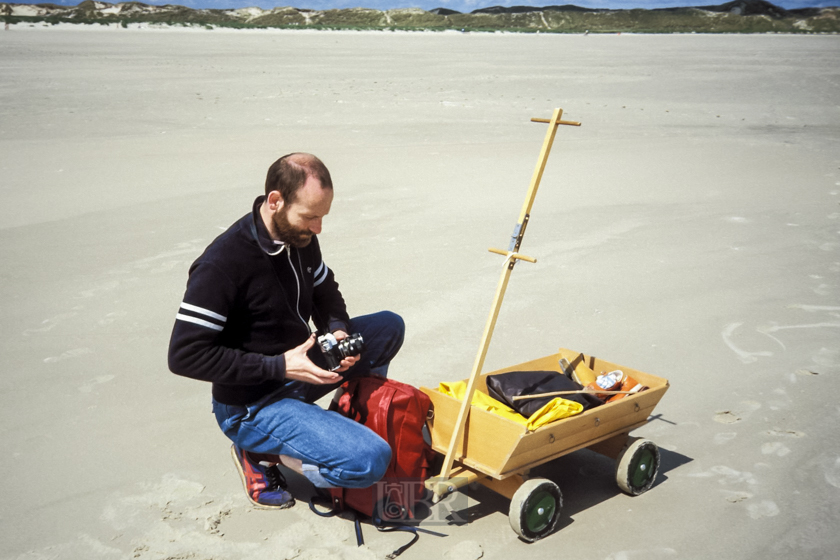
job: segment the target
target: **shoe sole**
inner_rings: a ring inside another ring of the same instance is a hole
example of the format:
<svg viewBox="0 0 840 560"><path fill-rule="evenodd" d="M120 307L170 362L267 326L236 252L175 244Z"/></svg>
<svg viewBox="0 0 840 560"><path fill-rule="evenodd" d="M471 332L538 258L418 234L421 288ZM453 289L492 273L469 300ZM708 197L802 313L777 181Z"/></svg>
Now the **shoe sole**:
<svg viewBox="0 0 840 560"><path fill-rule="evenodd" d="M295 501L293 497L289 502L287 502L281 505L270 505L262 504L254 500L248 491L247 480L241 464L236 454L235 446L231 446L231 455L244 488L245 488L246 496L253 506L259 509L280 510L289 508L295 505Z"/></svg>

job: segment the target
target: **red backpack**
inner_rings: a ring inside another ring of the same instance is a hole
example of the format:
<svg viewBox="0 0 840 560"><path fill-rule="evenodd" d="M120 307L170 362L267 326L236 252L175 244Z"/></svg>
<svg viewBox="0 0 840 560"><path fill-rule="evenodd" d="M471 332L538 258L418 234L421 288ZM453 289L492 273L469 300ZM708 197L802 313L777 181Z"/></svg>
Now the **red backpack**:
<svg viewBox="0 0 840 560"><path fill-rule="evenodd" d="M429 397L412 386L396 381L379 377L361 377L349 380L342 385L342 395L330 405L331 409L366 426L375 432L390 445L392 452L391 461L382 480L370 487L358 489L340 488L330 489L334 504L339 509L352 509L372 518L375 523L403 523L413 520L416 506L427 503L424 482L428 478L433 451L422 435L431 406Z"/></svg>

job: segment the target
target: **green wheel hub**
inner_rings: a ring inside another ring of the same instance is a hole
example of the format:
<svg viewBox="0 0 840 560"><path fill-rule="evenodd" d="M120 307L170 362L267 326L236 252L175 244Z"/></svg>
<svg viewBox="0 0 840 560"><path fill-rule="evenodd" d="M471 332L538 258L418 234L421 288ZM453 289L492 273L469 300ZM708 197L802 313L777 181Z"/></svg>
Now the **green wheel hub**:
<svg viewBox="0 0 840 560"><path fill-rule="evenodd" d="M656 457L654 453L648 448L644 448L637 455L632 462L630 468L630 476L631 482L634 487L644 487L655 473Z"/></svg>
<svg viewBox="0 0 840 560"><path fill-rule="evenodd" d="M526 523L528 530L537 533L543 530L549 525L553 518L557 505L556 499L549 492L541 491L532 496L527 505L526 516Z"/></svg>

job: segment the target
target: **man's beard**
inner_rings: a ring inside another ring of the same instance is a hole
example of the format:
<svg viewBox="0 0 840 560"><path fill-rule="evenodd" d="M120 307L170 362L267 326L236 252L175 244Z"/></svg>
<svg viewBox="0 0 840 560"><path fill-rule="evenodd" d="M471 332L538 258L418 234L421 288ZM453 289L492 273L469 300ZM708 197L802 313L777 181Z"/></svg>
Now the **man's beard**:
<svg viewBox="0 0 840 560"><path fill-rule="evenodd" d="M280 241L297 248L305 247L311 242L313 235L312 231L299 229L295 227L288 221L286 210L285 208L272 215L272 219L276 234Z"/></svg>

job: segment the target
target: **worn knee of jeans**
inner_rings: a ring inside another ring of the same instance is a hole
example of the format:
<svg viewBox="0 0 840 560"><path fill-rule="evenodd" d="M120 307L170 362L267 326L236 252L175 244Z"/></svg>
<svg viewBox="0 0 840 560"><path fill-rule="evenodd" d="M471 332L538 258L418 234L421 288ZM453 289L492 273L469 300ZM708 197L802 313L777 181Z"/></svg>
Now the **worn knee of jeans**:
<svg viewBox="0 0 840 560"><path fill-rule="evenodd" d="M391 459L391 447L383 440L380 452L375 456L370 458L369 473L369 483L372 484L380 480L385 474Z"/></svg>
<svg viewBox="0 0 840 560"><path fill-rule="evenodd" d="M389 446L384 440L378 439L378 442L365 451L357 454L338 472L321 473L331 484L347 488L366 488L377 482L383 477L390 462L391 450Z"/></svg>

